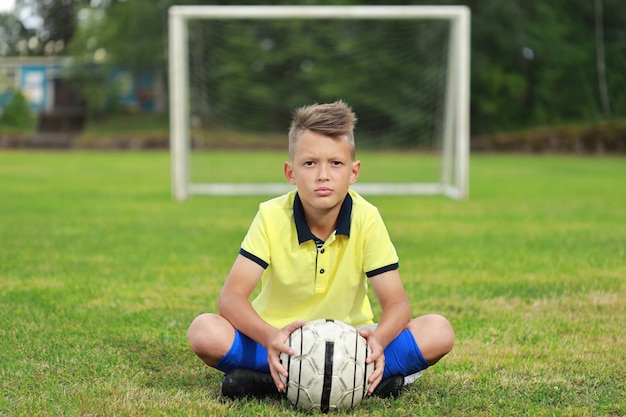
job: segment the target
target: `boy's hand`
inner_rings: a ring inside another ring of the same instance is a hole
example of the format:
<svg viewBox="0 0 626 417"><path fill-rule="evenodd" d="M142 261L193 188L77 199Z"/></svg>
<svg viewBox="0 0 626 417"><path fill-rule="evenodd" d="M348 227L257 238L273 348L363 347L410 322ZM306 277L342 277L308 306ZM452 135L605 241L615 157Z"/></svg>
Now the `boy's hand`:
<svg viewBox="0 0 626 417"><path fill-rule="evenodd" d="M371 395L381 381L383 376L385 360L383 347L374 334L371 329L360 329L359 334L365 338L371 350L370 354L366 360L366 364L373 363L375 367L372 374L368 380L369 384L367 395Z"/></svg>
<svg viewBox="0 0 626 417"><path fill-rule="evenodd" d="M285 387L280 377L280 375L287 377L288 373L281 363L280 358L281 351L290 355L294 355L294 350L284 343L293 331L304 326L305 321L296 321L274 332L268 340L266 347L268 354L268 362L271 375L279 392L283 392Z"/></svg>

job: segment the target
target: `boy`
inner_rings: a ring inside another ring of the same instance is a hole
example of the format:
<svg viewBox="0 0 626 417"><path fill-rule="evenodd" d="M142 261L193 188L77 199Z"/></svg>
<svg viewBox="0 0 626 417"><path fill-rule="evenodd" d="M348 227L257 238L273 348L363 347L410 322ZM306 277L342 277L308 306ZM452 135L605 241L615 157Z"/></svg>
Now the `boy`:
<svg viewBox="0 0 626 417"><path fill-rule="evenodd" d="M434 364L452 349L455 336L449 322L441 316L432 314L411 319L409 303L398 273L398 257L378 210L348 187L357 181L361 165L355 158L354 131L356 116L342 100L328 104L306 106L296 110L289 132L289 162L284 163L284 176L297 189L287 194L261 203L221 292L219 300L219 314L202 314L191 323L187 336L192 350L208 365L223 371L222 394L230 398L279 394L286 388L279 377L288 375L280 360L280 352L294 353L285 343L290 333L312 320L322 318L342 320L360 329L360 334L367 339L372 352L366 362L374 362L375 368L369 380L368 395L397 397L404 385L416 379L424 368ZM368 284L372 287L382 311L378 324L373 324L373 315L367 293ZM248 299L259 282L262 290L251 303Z"/></svg>

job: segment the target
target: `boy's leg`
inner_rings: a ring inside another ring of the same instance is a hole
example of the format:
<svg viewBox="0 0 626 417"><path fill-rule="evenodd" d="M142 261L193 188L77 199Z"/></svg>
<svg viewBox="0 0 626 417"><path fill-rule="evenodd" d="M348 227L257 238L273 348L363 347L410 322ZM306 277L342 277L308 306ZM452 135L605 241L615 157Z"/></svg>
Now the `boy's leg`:
<svg viewBox="0 0 626 417"><path fill-rule="evenodd" d="M192 351L209 366L214 367L226 354L230 349L233 343L235 335L235 330L231 324L225 319L218 315L209 313L200 315L193 320L187 332L187 337Z"/></svg>
<svg viewBox="0 0 626 417"><path fill-rule="evenodd" d="M430 366L434 365L442 358L452 350L455 340L455 334L453 329L449 322L445 317L435 314L430 314L418 317L410 321L407 327L411 332L424 358Z"/></svg>
<svg viewBox="0 0 626 417"><path fill-rule="evenodd" d="M224 389L229 386L242 388L240 383L252 381L251 387L262 386L263 382L272 393L276 389L267 369L267 353L262 346L236 331L229 322L220 316L213 314L203 314L195 319L190 326L187 334L192 350L208 365L227 372L234 371L226 376L223 384L223 394L230 396ZM438 315L426 315L411 320L406 330L385 349L386 364L384 376L386 384L381 383L375 393L381 396L397 396L403 384L411 382L417 378L423 369L434 364L451 350L454 343L454 331L446 319ZM406 378L401 380L395 377L400 375ZM251 371L241 372L240 367ZM231 396L241 396L238 391ZM382 385L390 385L385 390ZM244 394L256 394L252 392ZM264 394L267 389L263 388Z"/></svg>
<svg viewBox="0 0 626 417"><path fill-rule="evenodd" d="M429 367L429 364L424 357L410 330L405 328L384 350L385 360L385 367L383 375L383 380L399 375L403 377L414 376L406 382L411 382L418 377L417 373L421 373L421 371Z"/></svg>
<svg viewBox="0 0 626 417"><path fill-rule="evenodd" d="M215 368L225 373L241 368L268 374L270 373L269 367L267 350L263 346L240 332L236 329L234 339L230 349L224 356L215 366Z"/></svg>
<svg viewBox="0 0 626 417"><path fill-rule="evenodd" d="M190 326L187 335L192 351L197 355L208 365L226 373L235 368L244 368L269 373L266 349L262 346L233 328L229 322L221 316L213 314L202 314L195 319Z"/></svg>
<svg viewBox="0 0 626 417"><path fill-rule="evenodd" d="M422 370L428 367L428 364L422 355L412 335L411 331L407 328L400 333L384 350L385 362L385 366L382 380L373 392L373 396L385 398L391 397L396 398L399 396L404 386L414 381L421 376ZM359 326L358 329L367 328L374 331L378 325L372 323L371 325Z"/></svg>
<svg viewBox="0 0 626 417"><path fill-rule="evenodd" d="M222 317L214 314L204 314L197 317L190 326L187 335L192 351L197 355L208 365L224 372L224 378L222 382L222 394L232 399L248 395L255 396L279 395L277 389L270 374L267 359L267 352L264 347L234 329L230 323Z"/></svg>
<svg viewBox="0 0 626 417"><path fill-rule="evenodd" d="M411 383L421 376L422 370L434 364L451 350L454 343L454 332L449 322L443 317L435 314L418 317L412 320L404 331L385 348L385 369L382 382L376 390L385 395L397 397L404 385ZM373 330L377 325L366 326Z"/></svg>
<svg viewBox="0 0 626 417"><path fill-rule="evenodd" d="M385 370L383 378L387 378L393 375L405 375L407 384L414 381L417 373L436 363L451 350L454 343L454 333L447 319L438 315L432 314L415 318L410 321L406 329L385 348Z"/></svg>

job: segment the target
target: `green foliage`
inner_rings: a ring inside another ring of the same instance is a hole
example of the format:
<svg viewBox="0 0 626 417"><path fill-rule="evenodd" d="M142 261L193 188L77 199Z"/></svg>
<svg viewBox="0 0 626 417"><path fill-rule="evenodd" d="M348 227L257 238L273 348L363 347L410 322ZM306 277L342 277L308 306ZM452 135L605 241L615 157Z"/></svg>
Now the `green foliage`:
<svg viewBox="0 0 626 417"><path fill-rule="evenodd" d="M8 13L0 13L0 56L11 56L21 54L34 55L38 51L33 51L26 47L28 39L35 35L35 30L25 28L23 24L16 15Z"/></svg>
<svg viewBox="0 0 626 417"><path fill-rule="evenodd" d="M77 22L75 13L77 8L80 4L85 2L85 0L16 0L17 7L24 6L31 14L36 8L36 13L42 20L41 41L60 41L67 44L72 37L76 29Z"/></svg>
<svg viewBox="0 0 626 417"><path fill-rule="evenodd" d="M121 87L117 81L111 80L109 67L105 66L96 65L89 63L84 64L80 63L76 63L65 70L65 76L67 81L76 91L80 91L81 96L83 97L89 119L98 119L107 116L112 116L119 113L122 109L121 100Z"/></svg>
<svg viewBox="0 0 626 417"><path fill-rule="evenodd" d="M626 14L619 0L599 0L604 6L604 36L602 40L605 46L608 89L612 110L610 115L604 114L600 101L597 61L598 43L594 2L564 2L523 1L503 2L497 0L465 1L472 9L472 77L473 133L484 133L573 122L602 120L607 118L624 116L626 111L624 91L626 87L623 68L626 63L626 44L622 29L626 23Z"/></svg>
<svg viewBox="0 0 626 417"><path fill-rule="evenodd" d="M35 120L31 112L28 102L21 91L16 91L12 96L11 100L3 110L0 116L0 125L12 128L29 129L33 129Z"/></svg>
<svg viewBox="0 0 626 417"><path fill-rule="evenodd" d="M332 101L342 97L361 115L358 126L359 136L373 144L391 138L398 147L430 144L436 125L436 117L426 117L442 106L444 90L437 87L444 84L445 74L443 63L446 50L432 52L430 40L434 40L445 49L448 25L441 22L424 22L418 25L411 21L359 21L290 19L282 21L214 21L209 25L204 21L190 22L190 77L193 81L190 95L199 119L208 127L216 126L254 131L284 131L291 109L307 103ZM421 88L431 88L435 93L425 94ZM248 109L264 109L257 113Z"/></svg>
<svg viewBox="0 0 626 417"><path fill-rule="evenodd" d="M472 133L480 134L521 129L536 126L611 119L626 116L626 34L626 11L622 0L530 1L513 0L504 2L500 0L431 1L413 0L394 4L467 4L472 10L472 78L471 83ZM218 95L226 107L241 106L257 106L261 103L276 103L266 109L272 115L260 121L278 130L291 108L313 101L324 101L335 98L338 82L353 90L352 104L364 112L381 113L381 125L371 133L377 137L391 131L400 132L420 127L425 122L418 120L407 126L405 95L413 95L411 76L422 77L429 72L422 64L408 68L393 54L358 68L345 52L353 39L364 40L364 45L403 32L407 49L417 48L414 38L402 24L387 25L370 22L361 30L337 39L329 38L324 22L308 27L297 21L285 22L289 30L269 32L259 24L252 38L244 31L234 35L222 45L210 44L197 55L208 59L209 54L225 54L230 46L246 46L247 63L216 69L201 61L207 73L204 83L219 83ZM40 46L49 40L69 39L67 52L79 60L93 59L95 51L105 51L108 64L128 67L135 72L149 68L165 78L167 71L167 9L174 4L215 4L215 1L154 1L147 0L90 2L81 1L20 0L17 4L34 6L42 14L49 39L40 39ZM606 78L609 112L602 108L598 63L601 45L605 51ZM308 71L298 71L302 62L321 62L335 59L332 69L321 71L319 65ZM258 48L261 41L271 38L280 48L271 53ZM190 31L191 42L211 36L208 31ZM355 0L339 1L320 0L315 5L358 4ZM401 80L408 88L386 89L388 79ZM88 92L96 102L106 102L102 91L93 91L93 84ZM263 62L263 70L250 74L250 63ZM253 123L244 110L235 122ZM312 4L305 0L281 1L273 4ZM299 87L294 88L282 82L289 75ZM16 23L9 21L12 35L20 31ZM219 1L223 5L241 5L237 0ZM595 4L603 5L603 16L598 16ZM243 82L246 78L254 82L254 88L246 87ZM13 42L9 42L10 54L16 54ZM604 34L598 38L599 21ZM9 39L28 39L24 34ZM428 30L415 36L429 36ZM77 26L71 19L80 16ZM362 131L368 131L369 126L361 125ZM442 36L436 29L431 35Z"/></svg>
<svg viewBox="0 0 626 417"><path fill-rule="evenodd" d="M74 56L78 56L82 59L93 58L95 51L100 50L106 51L106 61L109 67L118 67L128 69L136 73L146 69L161 71L165 71L167 64L167 10L170 5L181 3L169 0L156 2L148 0L134 0L129 2L114 1L110 2L103 2L97 7L92 7L85 3L81 11L82 21L68 46L68 51Z"/></svg>
<svg viewBox="0 0 626 417"><path fill-rule="evenodd" d="M130 2L115 3L107 9L106 20L103 21L97 36L99 46L107 50L109 65L126 68L136 72L146 69L157 69L162 70L166 66L167 14L166 2L155 2L147 0L134 0Z"/></svg>
<svg viewBox="0 0 626 417"><path fill-rule="evenodd" d="M181 204L170 199L168 153L40 153L0 152L0 319L3 324L0 330L0 414L51 416L65 415L132 416L305 416L285 401L259 400L225 401L220 396L221 374L203 365L190 351L185 338L186 327L198 313L216 310L218 294L261 197L197 197ZM353 412L338 416L626 416L626 356L623 318L626 314L626 242L623 235L626 222L626 164L619 158L476 156L472 158L472 192L469 201L459 202L437 197L380 196L369 199L380 208L401 259L401 273L415 315L436 311L450 318L458 338L453 352L406 389L398 400L368 399ZM267 175L267 154L259 155L265 171L241 170L254 155L222 154L226 178L243 173ZM396 154L377 154L378 170L405 164ZM279 172L283 153L273 156ZM421 158L405 158L407 162L422 164Z"/></svg>

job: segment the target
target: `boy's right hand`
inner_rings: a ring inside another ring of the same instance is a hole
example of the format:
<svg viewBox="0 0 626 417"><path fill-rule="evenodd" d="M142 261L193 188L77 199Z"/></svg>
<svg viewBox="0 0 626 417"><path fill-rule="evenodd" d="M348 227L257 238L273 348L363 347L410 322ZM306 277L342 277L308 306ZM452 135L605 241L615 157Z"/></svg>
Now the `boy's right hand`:
<svg viewBox="0 0 626 417"><path fill-rule="evenodd" d="M265 346L268 352L268 362L271 375L279 392L283 392L285 388L280 376L288 377L288 373L280 361L280 354L283 352L293 356L294 350L285 343L293 331L304 326L305 322L301 320L289 324L273 333L269 338Z"/></svg>

